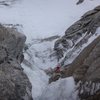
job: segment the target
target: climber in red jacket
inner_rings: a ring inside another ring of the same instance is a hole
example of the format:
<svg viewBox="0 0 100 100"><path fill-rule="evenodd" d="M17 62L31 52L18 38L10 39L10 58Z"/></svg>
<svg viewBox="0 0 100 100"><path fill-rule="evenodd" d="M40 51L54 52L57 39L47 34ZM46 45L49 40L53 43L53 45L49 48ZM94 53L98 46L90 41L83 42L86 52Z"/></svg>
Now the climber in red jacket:
<svg viewBox="0 0 100 100"><path fill-rule="evenodd" d="M61 69L60 65L57 65L56 69L55 67L55 72L58 73L60 73Z"/></svg>

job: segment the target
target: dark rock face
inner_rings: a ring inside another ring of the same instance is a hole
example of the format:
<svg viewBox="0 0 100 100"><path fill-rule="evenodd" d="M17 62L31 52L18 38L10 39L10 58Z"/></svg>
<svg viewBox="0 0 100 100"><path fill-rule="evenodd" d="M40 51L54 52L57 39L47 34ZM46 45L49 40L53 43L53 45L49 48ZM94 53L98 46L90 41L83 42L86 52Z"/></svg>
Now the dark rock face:
<svg viewBox="0 0 100 100"><path fill-rule="evenodd" d="M20 0L0 0L0 6L4 6L8 7L12 5L16 2Z"/></svg>
<svg viewBox="0 0 100 100"><path fill-rule="evenodd" d="M100 100L100 83L98 82L93 82L89 81L83 82L80 81L78 85L78 91L79 89L78 93L80 100Z"/></svg>
<svg viewBox="0 0 100 100"><path fill-rule="evenodd" d="M32 100L31 89L32 88L31 83L30 83L28 78L27 77L24 73L22 68L21 65L20 65L23 59L23 54L22 52L25 40L26 40L26 38L23 34L19 33L16 31L12 29L3 27L4 26L0 25L0 100Z"/></svg>
<svg viewBox="0 0 100 100"><path fill-rule="evenodd" d="M83 2L85 1L83 0L79 0L77 3L77 5L82 3Z"/></svg>
<svg viewBox="0 0 100 100"><path fill-rule="evenodd" d="M69 50L67 49L74 47L74 48L70 53L69 55L66 55L65 60L70 56L72 56L72 55L77 49L81 48L82 45L86 43L87 43L88 39L94 34L95 34L97 28L100 27L100 6L99 6L94 9L90 11L89 11L82 16L80 20L76 22L65 31L65 35L61 38L55 42L54 50L55 50L57 55L58 61L65 55L63 54ZM83 39L82 36L82 35L85 35ZM82 39L79 41L78 41L81 37Z"/></svg>

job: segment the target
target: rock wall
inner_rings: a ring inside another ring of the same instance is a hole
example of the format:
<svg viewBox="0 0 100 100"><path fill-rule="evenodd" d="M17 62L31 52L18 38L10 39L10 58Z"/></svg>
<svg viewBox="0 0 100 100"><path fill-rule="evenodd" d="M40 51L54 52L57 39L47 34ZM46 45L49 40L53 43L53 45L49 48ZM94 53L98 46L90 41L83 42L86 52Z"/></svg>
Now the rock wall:
<svg viewBox="0 0 100 100"><path fill-rule="evenodd" d="M66 72L66 76L73 75L75 80L78 80L76 81L80 80L87 81L100 82L100 67L99 69L100 63L100 36L97 37L99 38L97 38L89 45L82 51L79 55L72 63L73 64L69 64L71 65L67 68L66 69L65 74Z"/></svg>
<svg viewBox="0 0 100 100"><path fill-rule="evenodd" d="M81 50L82 45L86 43L87 43L88 39L94 34L95 34L97 28L100 27L100 6L97 6L96 8L92 10L87 12L82 16L80 20L76 22L65 31L65 35L61 38L56 41L54 47L55 52L56 50L56 56L57 54L58 61L64 56L64 52L65 53L71 48L73 48L71 52L69 53L71 54L66 55L64 60L63 63L66 59L67 58L68 58L72 56L74 52L78 50L80 48Z"/></svg>
<svg viewBox="0 0 100 100"><path fill-rule="evenodd" d="M63 70L58 74L54 73L54 75L50 78L49 82L55 81L59 79L59 78L63 78L71 76L73 76L75 80L77 85L78 85L77 88L80 100L100 100L100 35L91 43L83 50L82 51L75 59L72 63L67 64L64 62L71 57L73 57L73 54L77 51L82 48L83 44L85 44L87 43L89 38L93 36L95 34L96 36L96 31L100 25L100 6L97 6L96 8L90 11L89 11L82 16L80 20L76 22L65 31L65 35L62 38L58 39L55 43L54 50L55 50L57 55L58 61L63 57L64 57L61 63L61 66L63 66ZM69 49L73 49L72 50L68 52ZM65 56L65 57L64 56L65 53L67 53ZM85 1L83 0L82 0L82 2ZM81 84L80 82L81 80ZM82 37L83 36L85 37Z"/></svg>
<svg viewBox="0 0 100 100"><path fill-rule="evenodd" d="M55 81L59 79L60 78L65 78L71 76L73 76L76 83L77 84L78 84L77 88L80 100L100 100L100 34L96 39L85 48L76 58L71 64L65 66L65 68L59 73L54 73L54 75L50 78L49 83L52 83L50 82Z"/></svg>
<svg viewBox="0 0 100 100"><path fill-rule="evenodd" d="M0 100L33 100L32 97L31 93L31 89L32 87L30 82L29 81L29 80L23 71L23 68L21 67L21 63L24 57L22 52L23 48L26 38L24 35L10 28L6 28L1 25L0 26Z"/></svg>

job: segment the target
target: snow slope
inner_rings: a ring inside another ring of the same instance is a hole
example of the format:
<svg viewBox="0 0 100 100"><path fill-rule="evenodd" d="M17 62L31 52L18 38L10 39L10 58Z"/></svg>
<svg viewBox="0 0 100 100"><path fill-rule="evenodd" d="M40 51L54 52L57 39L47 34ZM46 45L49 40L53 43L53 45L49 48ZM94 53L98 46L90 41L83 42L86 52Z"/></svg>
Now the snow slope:
<svg viewBox="0 0 100 100"><path fill-rule="evenodd" d="M57 34L63 35L65 30L73 23L80 18L80 16L86 12L87 11L94 8L96 6L100 4L100 0L92 0L94 1L89 0L85 0L85 2L80 5L77 6L76 3L78 1L74 0L20 0L20 2L18 2L10 7L2 7L1 5L0 12L0 21L1 23L16 24L22 24L23 26L23 31L27 36L28 40L32 39L34 36L34 38L41 37L47 37L52 35Z"/></svg>
<svg viewBox="0 0 100 100"><path fill-rule="evenodd" d="M40 43L34 43L33 40L35 39L39 39L51 36L57 35L64 35L64 31L77 20L79 19L81 15L82 15L87 11L92 9L98 5L100 4L100 0L85 0L85 2L80 5L76 5L77 0L21 0L16 3L17 4L12 5L9 7L0 6L0 22L3 24L20 24L21 26L19 31L23 32L27 37L27 44L32 42L32 46L25 52L25 58L28 64L22 64L25 72L28 76L32 84L32 92L34 100L44 100L45 96L43 95L45 92L46 90L49 98L48 100L49 100L55 91L59 90L59 86L62 88L64 88L62 84L63 83L68 87L70 92L67 92L67 90L65 88L63 96L66 92L66 96L69 97L71 92L73 91L75 87L73 79L66 79L57 81L57 83L54 83L50 85L48 85L48 77L44 72L44 71L40 69L46 69L50 67L55 67L57 63L57 62L56 58L49 58L50 54L54 53L53 52L53 48L54 42L56 40ZM54 98L58 98L57 95L51 100L57 100ZM48 94L52 93L49 96ZM47 90L51 90L50 92ZM62 91L61 89L60 94ZM71 83L71 84L68 83L72 82ZM42 98L41 96L42 94Z"/></svg>
<svg viewBox="0 0 100 100"><path fill-rule="evenodd" d="M77 95L76 97L77 92L75 92L73 88L75 88L75 86L74 79L71 77L68 78L59 80L56 82L51 83L43 92L40 98L38 99L41 100L77 100Z"/></svg>

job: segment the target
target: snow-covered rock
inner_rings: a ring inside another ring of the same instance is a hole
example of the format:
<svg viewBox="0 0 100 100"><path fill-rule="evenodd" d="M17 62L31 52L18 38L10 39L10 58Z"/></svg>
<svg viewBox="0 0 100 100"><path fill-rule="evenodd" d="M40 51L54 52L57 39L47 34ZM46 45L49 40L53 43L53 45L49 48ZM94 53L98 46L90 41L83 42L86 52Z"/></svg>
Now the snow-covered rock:
<svg viewBox="0 0 100 100"><path fill-rule="evenodd" d="M63 60L61 62L62 67L63 65L67 65L68 64L72 62L71 59L75 58L73 59L75 59L76 56L74 55L78 55L81 52L84 47L84 43L86 45L88 43L88 39L95 34L97 29L98 29L99 26L100 28L100 6L98 6L92 10L89 11L82 16L80 20L76 22L65 31L65 35L60 39L58 39L55 43L54 50L55 50L58 57L58 61L59 60L63 57ZM70 59L70 62L69 61Z"/></svg>

